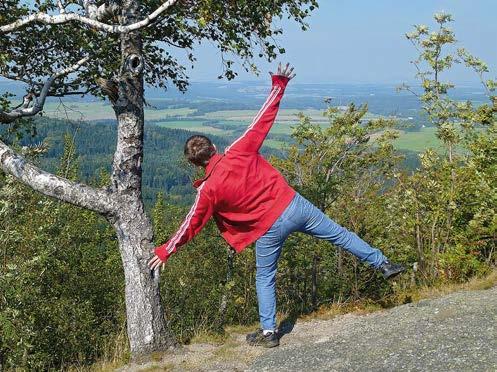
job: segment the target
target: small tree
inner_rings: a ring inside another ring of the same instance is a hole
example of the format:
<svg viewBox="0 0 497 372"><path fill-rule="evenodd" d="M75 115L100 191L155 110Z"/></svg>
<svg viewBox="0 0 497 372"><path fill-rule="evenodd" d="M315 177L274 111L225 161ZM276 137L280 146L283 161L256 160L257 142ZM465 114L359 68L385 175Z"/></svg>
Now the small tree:
<svg viewBox="0 0 497 372"><path fill-rule="evenodd" d="M412 32L406 34L407 39L413 44L420 55L413 62L422 88L420 92L404 84L400 89L405 89L419 97L423 109L436 130L436 135L443 144L443 156L430 148L421 155L421 168L411 176L398 178L398 190L401 194L396 202L392 198L392 204L398 203L398 208L402 211L400 221L404 221L413 233L416 250L416 261L424 279L436 278L441 274L449 278L465 278L476 270L478 260L472 260L481 253L491 262L495 244L495 204L485 202L481 199L495 200L495 188L489 187L495 180L495 168L497 99L494 93L497 83L493 80L484 78L489 69L486 64L462 48L453 48L456 41L455 35L448 25L454 20L450 14L440 13L434 15L437 30L431 31L427 25L417 25ZM449 95L455 85L442 77L452 67L456 63L463 63L476 72L490 101L477 105L470 101L460 101ZM471 232L471 226L478 227L479 233ZM454 266L462 267L459 273L454 272Z"/></svg>
<svg viewBox="0 0 497 372"><path fill-rule="evenodd" d="M335 107L329 107L324 114L330 123L324 127L313 123L308 116L300 115L300 123L293 129L292 136L296 143L288 148L288 156L284 159L273 159L274 162L294 187L324 212L328 213L334 209L337 200L344 194L358 199L363 194L373 189L375 193L385 182L385 175L390 172L399 159L395 154L390 141L397 135L388 129L395 125L394 119L367 119L368 110L366 104L359 107L352 104L342 111ZM318 283L320 275L319 267L321 259L329 248L321 243L309 241L304 246L315 244L314 253L311 260L307 254L299 260L310 260L310 294L312 307L316 308L318 304ZM337 250L336 271L340 277L344 274L342 250ZM352 229L357 231L358 226L348 226ZM349 191L354 189L355 195ZM296 266L301 267L300 261Z"/></svg>
<svg viewBox="0 0 497 372"><path fill-rule="evenodd" d="M6 370L16 369L37 370L63 369L71 364L89 364L104 353L107 346L118 349L118 335L124 324L124 277L114 231L110 225L102 223L102 217L88 210L83 210L35 192L8 175L4 177L0 178L0 362ZM56 172L72 180L77 178L78 166L74 152L74 137L68 134L64 138L64 153ZM23 147L24 155L35 163L45 147Z"/></svg>
<svg viewBox="0 0 497 372"><path fill-rule="evenodd" d="M257 71L253 61L254 55L272 60L284 50L274 43L274 37L283 31L272 25L273 17L289 16L306 29L304 20L317 5L317 0L252 1L170 0L37 0L30 5L20 0L7 0L0 3L0 76L27 84L27 92L21 104L13 108L7 96L0 103L0 122L6 124L41 113L47 97L90 94L108 97L116 114L118 138L113 160L110 184L104 188L96 188L69 180L61 175L48 174L17 154L5 143L0 141L0 168L41 193L96 212L106 217L116 231L123 263L126 283L125 289L128 335L133 357L174 346L175 340L164 319L158 288L158 276L151 274L146 265L153 245L153 232L149 217L144 212L141 187L142 177L144 105L144 84L165 88L169 82L184 91L188 85L185 69L169 51L176 48L185 49L192 64L196 61L191 49L197 42L210 41L218 47L222 55L223 75L229 79L235 78L234 61L229 55L238 56L245 70Z"/></svg>

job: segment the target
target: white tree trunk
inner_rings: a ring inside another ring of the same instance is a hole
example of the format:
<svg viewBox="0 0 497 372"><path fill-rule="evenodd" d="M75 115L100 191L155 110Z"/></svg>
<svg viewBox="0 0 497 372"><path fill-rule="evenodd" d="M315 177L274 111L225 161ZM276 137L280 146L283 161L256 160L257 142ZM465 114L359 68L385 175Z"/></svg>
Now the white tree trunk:
<svg viewBox="0 0 497 372"><path fill-rule="evenodd" d="M158 273L154 274L146 265L150 257L149 253L153 247L152 241L153 233L150 220L143 211L143 204L138 201L131 202L122 208L117 219L113 223L116 230L125 274L125 295L127 318L127 328L132 357L136 360L153 352L163 350L176 345L175 338L166 326L163 309L160 301Z"/></svg>
<svg viewBox="0 0 497 372"><path fill-rule="evenodd" d="M16 153L4 143L0 141L0 168L34 189L48 196L100 213L113 225L116 231L125 274L125 294L127 317L127 327L132 357L134 361L155 351L161 351L176 345L176 340L167 326L160 300L158 272L154 275L146 265L152 255L153 241L153 232L150 219L145 214L141 191L142 176L144 113L143 65L145 65L142 55L142 41L138 32L121 33L121 68L118 76L111 86L115 91L116 100L112 102L117 117L118 127L117 144L112 166L111 185L108 189L98 189L80 183L76 183L41 170ZM140 21L139 0L123 0L121 5L120 28L127 31L137 29L149 23L177 0L169 0L144 20ZM43 100L32 109L26 105L20 110L9 112L0 111L0 121L8 122L24 116L32 116L42 109L45 97L54 79L60 76L56 74L47 81L44 90ZM16 28L33 20L25 19L0 28L0 34ZM80 63L71 68L79 69ZM60 74L65 74L70 71L63 70ZM0 356L0 371L2 361Z"/></svg>
<svg viewBox="0 0 497 372"><path fill-rule="evenodd" d="M118 82L118 100L113 104L118 122L118 132L116 149L112 166L111 187L121 200L121 207L118 211L113 222L117 232L126 280L125 290L128 334L133 359L137 359L144 355L175 345L175 339L167 328L162 307L160 302L159 283L147 266L153 247L153 233L150 220L145 214L142 198L142 172L144 124L144 100L142 42L139 33L121 34L122 65ZM139 18L137 0L124 0L121 24L129 24Z"/></svg>

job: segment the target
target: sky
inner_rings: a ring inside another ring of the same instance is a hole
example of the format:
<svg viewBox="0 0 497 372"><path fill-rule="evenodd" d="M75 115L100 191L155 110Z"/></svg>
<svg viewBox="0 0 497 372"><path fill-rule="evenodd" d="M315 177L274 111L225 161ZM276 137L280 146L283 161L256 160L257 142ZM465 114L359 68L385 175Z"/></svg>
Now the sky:
<svg viewBox="0 0 497 372"><path fill-rule="evenodd" d="M296 81L303 83L379 83L396 84L414 81L415 69L409 62L416 58L416 51L404 35L412 29L414 24L424 24L434 26L433 14L442 11L452 14L455 20L450 27L455 31L458 42L456 47L464 47L473 54L488 63L493 78L497 77L497 23L495 19L497 12L497 0L329 0L320 0L320 6L309 19L310 31L303 32L295 23L286 20L281 23L285 34L277 39L287 52L277 59L294 64L297 75ZM214 81L221 71L220 57L215 47L207 44L199 47L196 51L198 60L194 69L189 71L190 81ZM446 77L459 84L468 84L477 83L474 73L458 66ZM255 60L262 72L260 77L248 73L240 72L239 80L258 80L268 77L267 72L275 67L262 60Z"/></svg>
<svg viewBox="0 0 497 372"><path fill-rule="evenodd" d="M469 52L487 62L491 73L488 77L497 78L497 0L318 0L320 5L308 19L310 30L303 32L296 23L288 20L278 21L277 25L283 28L284 34L277 39L280 45L286 49L286 53L279 57L277 61L289 62L294 65L297 74L296 83L349 83L353 84L360 83L388 84L413 83L416 71L410 61L416 58L416 51L404 35L413 29L413 25L418 24L434 25L433 14L442 11L452 14L455 20L450 27L455 31L458 42L456 47L465 47ZM218 50L213 45L205 44L195 48L195 54L198 59L193 70L187 70L191 82L217 81L217 76L222 73L221 59ZM473 72L461 66L455 66L453 70L444 77L457 84L476 85L478 80ZM276 63L269 64L263 59L254 60L261 71L260 77L239 69L239 81L261 81L267 78L268 71L274 71ZM183 50L173 52L185 65L189 66ZM26 0L29 4L34 0Z"/></svg>

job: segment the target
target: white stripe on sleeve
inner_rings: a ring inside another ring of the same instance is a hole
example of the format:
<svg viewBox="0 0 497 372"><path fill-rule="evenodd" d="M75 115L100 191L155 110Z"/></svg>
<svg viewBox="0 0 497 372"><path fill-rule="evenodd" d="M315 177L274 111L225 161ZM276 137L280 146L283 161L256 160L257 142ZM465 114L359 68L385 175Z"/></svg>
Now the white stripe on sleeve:
<svg viewBox="0 0 497 372"><path fill-rule="evenodd" d="M279 87L274 87L263 106L261 108L258 113L242 136L241 136L225 149L225 153L239 141L247 134L258 121L262 115L266 112L269 107L276 98L281 90L281 88Z"/></svg>
<svg viewBox="0 0 497 372"><path fill-rule="evenodd" d="M183 223L177 232L174 236L170 241L169 245L165 248L168 253L171 253L177 243L183 236L191 221L191 220L195 213L200 199L200 195L203 188L205 184L205 182L198 188L197 195L195 201Z"/></svg>

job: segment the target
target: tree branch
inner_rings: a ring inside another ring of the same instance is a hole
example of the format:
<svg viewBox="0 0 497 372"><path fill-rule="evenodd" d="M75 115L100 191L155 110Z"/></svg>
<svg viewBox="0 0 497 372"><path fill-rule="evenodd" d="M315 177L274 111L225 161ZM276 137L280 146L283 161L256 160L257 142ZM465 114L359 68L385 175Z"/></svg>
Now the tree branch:
<svg viewBox="0 0 497 372"><path fill-rule="evenodd" d="M91 90L87 89L83 91L72 91L61 93L51 93L47 96L52 97L64 97L68 96L75 95L83 96L91 92L89 91Z"/></svg>
<svg viewBox="0 0 497 372"><path fill-rule="evenodd" d="M36 115L43 109L46 98L49 94L49 91L54 81L58 78L78 70L81 66L89 60L89 57L85 57L72 66L58 72L51 76L44 84L38 97L34 93L30 93L24 97L23 104L9 112L0 110L0 122L5 124L10 123L22 117L30 117ZM34 101L34 105L30 107L29 106L33 100Z"/></svg>
<svg viewBox="0 0 497 372"><path fill-rule="evenodd" d="M350 150L357 144L358 144L358 141L351 141L347 146L344 152L343 153L333 165L331 168L329 168L326 174L326 182L328 182L331 176L335 171L338 168L348 155Z"/></svg>
<svg viewBox="0 0 497 372"><path fill-rule="evenodd" d="M60 14L65 14L65 8L62 3L61 0L57 0L57 5L59 9Z"/></svg>
<svg viewBox="0 0 497 372"><path fill-rule="evenodd" d="M80 3L85 10L86 14L90 19L97 20L103 20L106 16L111 15L117 12L121 8L116 3L112 2L109 4L105 3L97 7L95 0L80 0Z"/></svg>
<svg viewBox="0 0 497 372"><path fill-rule="evenodd" d="M61 24L76 21L91 26L94 28L111 33L125 33L137 30L147 26L162 13L177 2L179 0L168 0L159 7L152 13L147 16L142 20L125 26L123 25L117 25L107 24L98 20L99 16L107 12L106 10L99 11L98 8L87 7L86 11L90 14L86 17L76 13L67 13L55 15L50 15L43 12L36 13L14 22L0 27L0 34L12 32L25 25L34 22L39 22L47 24ZM97 19L90 18L92 17Z"/></svg>
<svg viewBox="0 0 497 372"><path fill-rule="evenodd" d="M0 168L5 172L13 176L26 185L43 194L72 204L81 207L89 209L107 216L115 212L118 202L111 193L103 189L94 188L80 183L76 183L44 171L35 166L16 153L8 146L0 140Z"/></svg>

